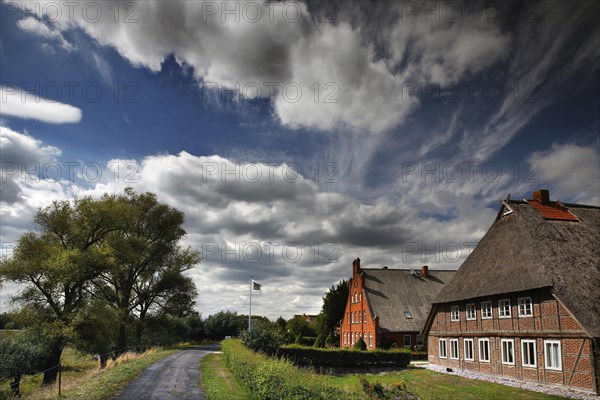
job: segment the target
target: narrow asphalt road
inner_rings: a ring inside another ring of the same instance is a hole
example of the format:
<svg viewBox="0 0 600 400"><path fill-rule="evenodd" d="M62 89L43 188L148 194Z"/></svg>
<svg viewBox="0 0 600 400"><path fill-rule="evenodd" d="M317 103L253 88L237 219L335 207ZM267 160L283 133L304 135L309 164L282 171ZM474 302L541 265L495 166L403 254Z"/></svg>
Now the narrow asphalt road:
<svg viewBox="0 0 600 400"><path fill-rule="evenodd" d="M200 370L199 363L201 358L219 348L220 344L215 344L182 350L155 363L142 372L138 378L128 384L122 393L113 400L167 400L171 399L184 400L203 400L204 396L199 386L200 380Z"/></svg>

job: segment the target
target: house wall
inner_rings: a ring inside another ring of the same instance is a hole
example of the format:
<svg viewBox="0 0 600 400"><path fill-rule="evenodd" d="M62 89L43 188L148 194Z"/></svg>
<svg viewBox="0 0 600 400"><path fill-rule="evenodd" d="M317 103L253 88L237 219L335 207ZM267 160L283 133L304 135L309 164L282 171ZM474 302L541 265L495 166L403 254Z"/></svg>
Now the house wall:
<svg viewBox="0 0 600 400"><path fill-rule="evenodd" d="M568 310L546 289L531 291L438 305L428 337L428 354L429 362L440 366L502 376L508 378L572 387L597 392L594 376L592 349L592 341ZM544 355L544 340L556 340L560 343L562 368L558 370L546 369ZM536 340L536 367L524 367L522 358L521 345L522 340ZM514 365L502 364L501 345L502 339L514 339ZM519 297L531 297L533 316L527 317L518 317L518 301ZM479 349L478 342L479 338L489 338L490 346L490 362L479 361ZM511 311L511 318L500 318L498 304L500 299L510 299ZM481 319L481 302L492 300L492 319ZM473 339L474 361L465 360L465 339ZM459 359L454 361L450 357L450 339L458 339ZM476 303L476 320L466 320L466 306L471 303ZM441 358L439 352L439 341L446 338L447 358ZM459 321L451 321L451 307L459 305Z"/></svg>
<svg viewBox="0 0 600 400"><path fill-rule="evenodd" d="M352 348L358 337L362 337L366 344L368 350L372 350L376 348L377 338L377 322L373 317L369 309L364 291L364 277L360 275L360 267L353 266L353 276L349 283L349 294L344 315L344 318L340 327L340 348ZM354 324L352 321L352 313L356 316ZM366 321L365 323L364 312L366 312ZM372 334L372 340L369 339Z"/></svg>

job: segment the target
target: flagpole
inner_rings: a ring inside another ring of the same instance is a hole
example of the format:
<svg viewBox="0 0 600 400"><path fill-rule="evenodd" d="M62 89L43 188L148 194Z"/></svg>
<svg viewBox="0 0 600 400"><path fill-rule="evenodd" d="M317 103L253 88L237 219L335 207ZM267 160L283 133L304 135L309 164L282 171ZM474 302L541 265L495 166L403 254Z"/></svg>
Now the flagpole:
<svg viewBox="0 0 600 400"><path fill-rule="evenodd" d="M252 296L252 292L253 286L252 288L253 280L251 276L250 279L250 295L249 300L250 298L249 305L249 309L248 328L249 332L251 329L251 315L252 309L251 304Z"/></svg>

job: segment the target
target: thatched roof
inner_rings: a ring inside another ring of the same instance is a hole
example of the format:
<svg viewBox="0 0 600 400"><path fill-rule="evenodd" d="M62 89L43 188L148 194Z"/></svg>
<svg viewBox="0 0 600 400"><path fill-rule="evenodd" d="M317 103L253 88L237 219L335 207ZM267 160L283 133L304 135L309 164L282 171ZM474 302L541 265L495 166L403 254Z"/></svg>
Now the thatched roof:
<svg viewBox="0 0 600 400"><path fill-rule="evenodd" d="M445 284L455 275L456 271L429 270L428 276L424 277L411 274L411 270L391 269L364 269L360 269L365 277L364 288L371 315L379 317L379 327L384 332L419 332L423 328L433 300ZM409 319L405 317L404 311L409 311L413 316Z"/></svg>
<svg viewBox="0 0 600 400"><path fill-rule="evenodd" d="M591 336L600 338L600 207L585 206L573 204L561 204L578 220L556 219L551 215L542 213L535 200L522 201L511 201L507 203L514 212L504 216L507 206L502 206L495 221L473 251L464 262L451 282L442 289L434 301L436 304L547 287L573 314Z"/></svg>

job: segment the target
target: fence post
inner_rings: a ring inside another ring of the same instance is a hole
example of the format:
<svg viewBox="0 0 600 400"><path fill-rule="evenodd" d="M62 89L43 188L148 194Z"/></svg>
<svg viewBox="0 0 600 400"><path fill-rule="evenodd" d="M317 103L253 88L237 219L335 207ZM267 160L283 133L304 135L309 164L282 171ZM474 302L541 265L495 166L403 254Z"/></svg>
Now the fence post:
<svg viewBox="0 0 600 400"><path fill-rule="evenodd" d="M59 362L58 367L58 396L61 397L61 365Z"/></svg>

